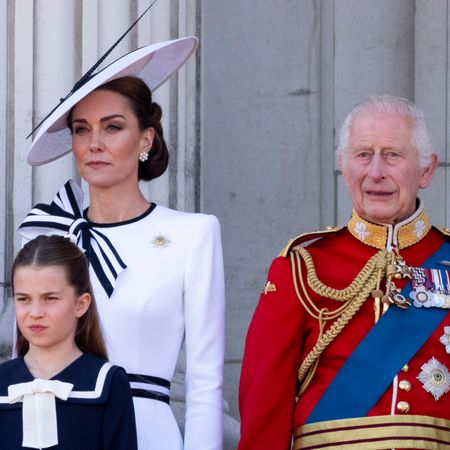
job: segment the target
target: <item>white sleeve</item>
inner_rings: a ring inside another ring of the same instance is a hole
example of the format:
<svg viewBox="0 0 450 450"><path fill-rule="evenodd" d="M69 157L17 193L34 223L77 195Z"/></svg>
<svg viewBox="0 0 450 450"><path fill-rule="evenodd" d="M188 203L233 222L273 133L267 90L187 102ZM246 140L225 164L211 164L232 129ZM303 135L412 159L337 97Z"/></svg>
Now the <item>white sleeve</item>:
<svg viewBox="0 0 450 450"><path fill-rule="evenodd" d="M224 277L220 225L216 217L207 215L203 219L197 229L193 230L192 244L187 256L184 285L185 331L186 355L186 395L185 450L221 450L223 445L223 402L222 395L224 352Z"/></svg>

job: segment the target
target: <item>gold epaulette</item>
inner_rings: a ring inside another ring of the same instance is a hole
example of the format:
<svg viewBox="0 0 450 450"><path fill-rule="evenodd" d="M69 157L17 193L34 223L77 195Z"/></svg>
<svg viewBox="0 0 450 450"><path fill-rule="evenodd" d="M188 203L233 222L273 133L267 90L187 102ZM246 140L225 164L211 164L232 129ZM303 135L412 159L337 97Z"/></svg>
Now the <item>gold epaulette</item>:
<svg viewBox="0 0 450 450"><path fill-rule="evenodd" d="M450 227L434 227L435 229L445 236L445 237L450 238Z"/></svg>
<svg viewBox="0 0 450 450"><path fill-rule="evenodd" d="M287 257L290 252L296 247L307 242L311 241L336 233L345 227L333 227L329 226L324 230L304 233L294 238L289 240L288 244L283 248L279 255L283 257Z"/></svg>

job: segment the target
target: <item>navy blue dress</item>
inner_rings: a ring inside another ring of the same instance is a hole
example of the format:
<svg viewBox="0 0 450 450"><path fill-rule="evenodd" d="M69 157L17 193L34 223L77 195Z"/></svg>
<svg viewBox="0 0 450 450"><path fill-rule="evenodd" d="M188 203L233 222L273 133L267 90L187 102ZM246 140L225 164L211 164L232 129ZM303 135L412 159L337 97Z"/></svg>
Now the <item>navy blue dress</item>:
<svg viewBox="0 0 450 450"><path fill-rule="evenodd" d="M58 444L48 449L79 450L137 450L136 426L133 405L129 383L124 370L118 366L106 365L104 360L85 353L52 379L74 384L72 392L67 401L56 399ZM8 385L33 381L33 377L21 357L0 364L0 450L17 450L27 448L22 446L22 402L10 404L8 400Z"/></svg>

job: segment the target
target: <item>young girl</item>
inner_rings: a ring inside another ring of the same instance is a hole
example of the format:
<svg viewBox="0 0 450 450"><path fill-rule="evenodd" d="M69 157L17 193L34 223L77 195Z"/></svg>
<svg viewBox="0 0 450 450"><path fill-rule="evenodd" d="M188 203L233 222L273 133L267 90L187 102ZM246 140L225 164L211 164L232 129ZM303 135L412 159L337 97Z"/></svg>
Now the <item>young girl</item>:
<svg viewBox="0 0 450 450"><path fill-rule="evenodd" d="M134 410L129 384L124 370L107 362L107 356L89 279L88 261L80 249L67 238L59 236L39 236L26 244L18 254L13 264L11 276L17 325L17 358L0 364L0 449L14 450L24 448L78 450L137 450Z"/></svg>

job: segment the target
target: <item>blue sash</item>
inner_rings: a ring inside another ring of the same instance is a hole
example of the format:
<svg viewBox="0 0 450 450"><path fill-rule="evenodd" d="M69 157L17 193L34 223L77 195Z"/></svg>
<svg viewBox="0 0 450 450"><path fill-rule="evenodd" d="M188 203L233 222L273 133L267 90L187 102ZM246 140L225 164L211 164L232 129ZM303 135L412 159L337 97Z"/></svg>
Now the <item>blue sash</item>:
<svg viewBox="0 0 450 450"><path fill-rule="evenodd" d="M449 311L444 309L434 308L418 308L411 306L405 310L392 305L388 310L360 343L344 364L323 395L306 421L308 423L366 416L369 411L385 391L401 369L414 355L427 340ZM437 263L450 255L450 243L445 242L421 267L434 268ZM408 297L411 290L411 281L402 291L403 296Z"/></svg>

